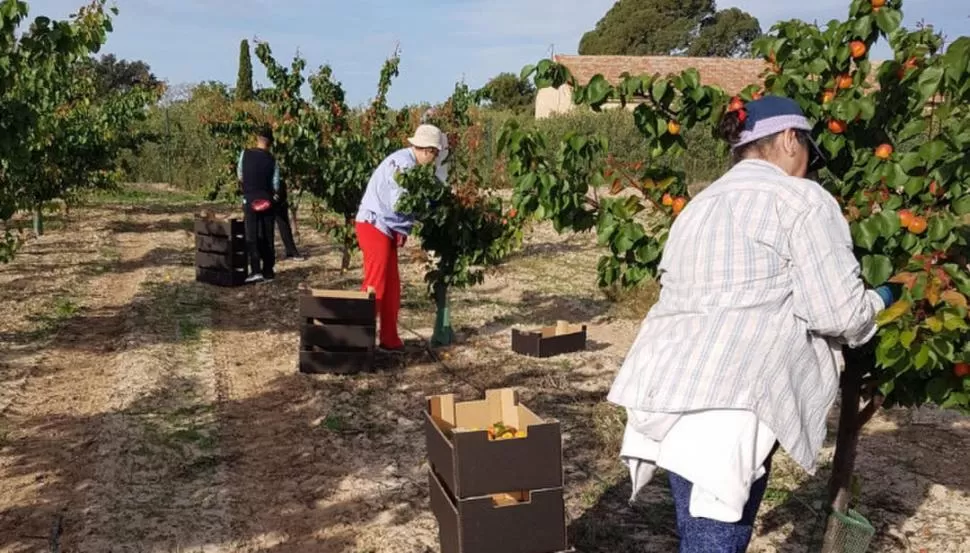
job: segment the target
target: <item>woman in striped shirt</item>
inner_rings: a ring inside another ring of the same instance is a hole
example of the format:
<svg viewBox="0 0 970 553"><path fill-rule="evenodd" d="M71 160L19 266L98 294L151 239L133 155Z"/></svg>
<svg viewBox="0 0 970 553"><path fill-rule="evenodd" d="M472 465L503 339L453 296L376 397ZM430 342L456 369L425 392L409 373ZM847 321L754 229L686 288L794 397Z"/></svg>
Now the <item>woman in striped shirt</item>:
<svg viewBox="0 0 970 553"><path fill-rule="evenodd" d="M894 289L865 289L847 223L835 198L806 175L824 165L824 156L809 135L812 127L794 100L770 95L745 105L736 100L722 119L719 131L731 145L735 166L695 197L672 226L660 266L661 295L648 314L609 394L609 401L627 408L628 420L621 457L630 467L635 497L659 466L668 471L681 540L680 553L741 553L747 549L776 448L781 446L806 470L813 474L826 432L826 415L833 404L843 366L841 346L859 347L875 337L875 315L894 301Z"/></svg>

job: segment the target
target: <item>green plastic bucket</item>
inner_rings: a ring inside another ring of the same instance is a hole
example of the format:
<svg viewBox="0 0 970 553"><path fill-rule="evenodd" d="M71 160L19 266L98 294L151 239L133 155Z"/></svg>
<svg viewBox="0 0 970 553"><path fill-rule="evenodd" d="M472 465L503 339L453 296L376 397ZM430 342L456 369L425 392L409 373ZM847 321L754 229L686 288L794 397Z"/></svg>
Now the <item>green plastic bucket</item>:
<svg viewBox="0 0 970 553"><path fill-rule="evenodd" d="M876 530L864 516L850 509L847 513L833 512L830 516L830 520L836 526L835 550L844 553L866 553Z"/></svg>

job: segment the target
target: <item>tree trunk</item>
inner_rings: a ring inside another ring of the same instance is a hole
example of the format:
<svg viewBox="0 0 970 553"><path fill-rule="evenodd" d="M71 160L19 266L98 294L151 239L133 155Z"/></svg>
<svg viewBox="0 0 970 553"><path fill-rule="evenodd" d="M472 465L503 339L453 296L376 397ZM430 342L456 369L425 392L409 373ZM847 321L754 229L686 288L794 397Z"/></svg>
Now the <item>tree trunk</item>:
<svg viewBox="0 0 970 553"><path fill-rule="evenodd" d="M343 245L341 265L341 272L344 273L349 270L350 266L352 246L355 236L351 229L352 229L353 220L350 216L345 216L345 221Z"/></svg>
<svg viewBox="0 0 970 553"><path fill-rule="evenodd" d="M33 214L33 229L35 236L39 237L43 235L43 218L42 205L38 205L34 207Z"/></svg>
<svg viewBox="0 0 970 553"><path fill-rule="evenodd" d="M833 466L828 488L831 511L844 514L848 511L852 497L852 484L861 430L871 419L882 405L883 397L875 393L864 407L860 406L865 375L874 368L874 359L867 355L858 355L850 353L846 357L846 369L842 376L840 414ZM840 522L833 517L829 517L823 541L822 553L843 553L839 550Z"/></svg>
<svg viewBox="0 0 970 553"><path fill-rule="evenodd" d="M440 283L436 283L433 287L434 296L436 307L436 317L433 335L431 341L432 346L443 346L450 345L454 339L454 333L450 321L450 307L448 297L448 288L446 284Z"/></svg>

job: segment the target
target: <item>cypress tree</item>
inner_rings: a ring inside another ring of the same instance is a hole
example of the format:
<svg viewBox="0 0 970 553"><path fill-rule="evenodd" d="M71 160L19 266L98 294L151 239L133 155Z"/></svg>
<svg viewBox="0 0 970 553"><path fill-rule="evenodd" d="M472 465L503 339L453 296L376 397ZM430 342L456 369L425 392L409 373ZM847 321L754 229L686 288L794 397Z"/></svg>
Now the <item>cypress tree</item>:
<svg viewBox="0 0 970 553"><path fill-rule="evenodd" d="M250 101L254 99L252 76L252 64L248 40L243 39L240 45L240 52L237 82L235 93L236 100L241 101Z"/></svg>

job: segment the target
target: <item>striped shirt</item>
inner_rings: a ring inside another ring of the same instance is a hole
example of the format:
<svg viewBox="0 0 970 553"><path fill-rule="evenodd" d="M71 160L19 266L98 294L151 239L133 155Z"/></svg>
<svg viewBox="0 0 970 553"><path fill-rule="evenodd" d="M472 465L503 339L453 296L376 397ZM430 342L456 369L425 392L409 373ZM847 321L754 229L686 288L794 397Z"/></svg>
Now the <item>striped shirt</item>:
<svg viewBox="0 0 970 553"><path fill-rule="evenodd" d="M750 409L776 434L781 445L806 470L813 473L826 433L826 417L836 397L842 365L842 343L854 348L871 340L876 331L875 314L885 306L877 293L864 287L847 224L835 199L814 181L790 177L771 163L745 159L692 200L671 228L660 266L662 292L657 304L649 311L607 397L618 405L644 412L681 413L712 409Z"/></svg>

